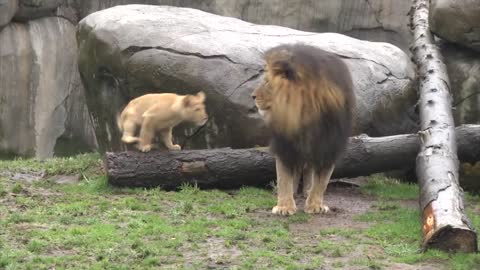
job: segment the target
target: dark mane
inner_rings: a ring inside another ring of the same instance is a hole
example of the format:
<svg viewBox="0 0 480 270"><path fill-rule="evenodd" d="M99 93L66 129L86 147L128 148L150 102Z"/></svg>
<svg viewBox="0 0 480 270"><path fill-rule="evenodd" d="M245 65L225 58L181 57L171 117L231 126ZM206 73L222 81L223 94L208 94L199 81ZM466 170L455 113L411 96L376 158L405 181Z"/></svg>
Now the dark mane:
<svg viewBox="0 0 480 270"><path fill-rule="evenodd" d="M315 47L301 44L294 45L281 45L266 52L267 69L274 95L285 95L289 98L281 98L286 101L282 104L272 104L272 116L280 115L278 121L280 127L286 126L299 128L295 132L287 133L281 128L277 128L273 121L271 149L290 170L300 170L304 164L310 165L318 172L330 168L343 153L346 147L351 131L354 100L351 75L345 63L336 55ZM299 117L288 117L301 122L295 123L290 123L283 121L288 113L297 113Z"/></svg>

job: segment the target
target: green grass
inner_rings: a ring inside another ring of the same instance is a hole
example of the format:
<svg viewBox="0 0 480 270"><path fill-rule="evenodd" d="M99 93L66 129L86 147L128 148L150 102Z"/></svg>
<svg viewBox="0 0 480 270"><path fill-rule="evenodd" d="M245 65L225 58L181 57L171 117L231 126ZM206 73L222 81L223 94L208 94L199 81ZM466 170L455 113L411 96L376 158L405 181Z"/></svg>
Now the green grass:
<svg viewBox="0 0 480 270"><path fill-rule="evenodd" d="M406 184L390 179L383 179L379 176L375 176L362 189L365 193L375 196L379 200L373 204L374 209L357 217L358 220L368 222L373 225L366 229L363 233L374 243L381 246L384 250L386 256L390 257L391 261L402 263L412 264L431 261L440 262L448 267L447 269L480 269L480 254L449 254L435 250L429 250L426 252L420 252L421 227L420 215L419 210L405 207L392 200L403 200L411 198L417 199L418 193L417 186L410 184ZM468 209L467 214L476 229L480 228L480 213ZM478 205L480 198L467 193L467 203L474 205Z"/></svg>
<svg viewBox="0 0 480 270"><path fill-rule="evenodd" d="M58 174L83 174L80 183L60 185L45 180L31 184L13 181L6 176L0 179L0 269L204 269L209 268L250 269L317 269L323 267L338 269L349 269L355 267L363 269L388 269L390 263L422 264L431 263L453 269L474 269L480 265L480 257L476 254L460 254L450 255L438 251L418 252L421 238L421 227L418 210L406 207L401 201L417 198L417 187L374 176L361 191L372 198L372 207L366 212L354 217L349 222L353 224L367 224L361 229L357 226L316 228L319 217L308 215L300 211L290 217L277 217L269 214L276 201L273 191L247 187L232 191L202 190L195 186L185 185L177 192L168 192L157 188L149 189L116 188L108 185L106 178L101 172L101 163L98 155L81 155L73 158L55 159L42 162L31 160L0 161L0 172L46 171L48 177ZM480 214L470 209L469 215L476 228L480 228ZM478 204L480 200L478 196L466 195L470 204Z"/></svg>
<svg viewBox="0 0 480 270"><path fill-rule="evenodd" d="M418 187L413 184L406 184L394 179L386 178L380 175L375 175L371 177L366 185L362 186L362 191L367 194L372 195L376 197L381 199L396 200L406 200L411 199L416 200L418 197Z"/></svg>
<svg viewBox="0 0 480 270"><path fill-rule="evenodd" d="M44 172L48 175L67 174L73 174L77 173L82 174L89 171L92 168L98 168L101 163L99 154L82 154L74 157L60 158L54 158L43 161L39 161L34 159L28 159L18 158L14 160L0 160L0 172Z"/></svg>

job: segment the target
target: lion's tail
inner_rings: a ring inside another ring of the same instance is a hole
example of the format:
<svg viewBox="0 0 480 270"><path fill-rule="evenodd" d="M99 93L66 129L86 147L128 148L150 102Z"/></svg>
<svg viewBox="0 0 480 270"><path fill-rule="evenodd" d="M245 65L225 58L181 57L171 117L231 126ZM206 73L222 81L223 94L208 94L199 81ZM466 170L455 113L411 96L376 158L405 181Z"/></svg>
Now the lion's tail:
<svg viewBox="0 0 480 270"><path fill-rule="evenodd" d="M122 117L122 113L120 112L121 113L117 113L116 119L117 123L117 125L120 131L123 132L123 126L122 124L123 122L122 119L123 121Z"/></svg>

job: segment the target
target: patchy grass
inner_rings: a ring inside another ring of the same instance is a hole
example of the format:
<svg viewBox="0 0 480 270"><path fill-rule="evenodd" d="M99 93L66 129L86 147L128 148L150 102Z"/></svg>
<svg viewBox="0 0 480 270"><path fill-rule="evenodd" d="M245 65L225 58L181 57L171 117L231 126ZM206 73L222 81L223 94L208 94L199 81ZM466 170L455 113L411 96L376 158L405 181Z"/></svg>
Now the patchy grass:
<svg viewBox="0 0 480 270"><path fill-rule="evenodd" d="M426 262L439 262L447 266L447 269L480 269L480 254L449 254L435 250L429 250L423 253L419 251L419 240L421 236L421 223L419 209L405 207L393 200L403 200L411 198L417 198L418 194L417 187L411 184L406 184L390 179L383 179L377 176L368 181L370 182L361 189L366 193L375 196L378 200L373 204L374 210L368 212L357 217L357 220L366 221L372 224L368 229L364 231L365 235L383 248L386 255L394 262L412 264ZM475 212L471 209L467 210L467 214L476 229L480 228L480 213L478 207ZM480 196L475 196L467 193L466 200L468 205L472 206L477 205L480 201Z"/></svg>
<svg viewBox="0 0 480 270"><path fill-rule="evenodd" d="M76 184L56 185L47 180L31 184L11 180L7 177L0 178L0 269L204 269L208 268L249 269L318 269L324 267L328 269L389 269L392 264L403 265L407 270L430 264L435 269L480 269L480 258L478 254L462 254L450 255L437 251L419 252L421 229L418 210L405 201L417 200L418 192L417 187L377 176L371 178L361 190L361 194L370 206L364 211L351 214L349 205L332 205L339 208L335 214L311 216L300 211L291 217L284 218L271 215L269 210L275 205L275 197L272 191L246 187L235 191L201 190L194 186L184 185L179 192L167 192L160 189L122 189L109 186L102 172L98 155L82 155L74 158L56 159L41 162L29 160L0 161L0 171L45 171L48 177L58 174L83 174L82 181ZM480 210L476 206L480 201L478 196L467 195L469 214L476 228L480 228ZM349 194L328 190L332 197L341 197ZM339 219L346 219L347 226L325 225L337 224Z"/></svg>
<svg viewBox="0 0 480 270"><path fill-rule="evenodd" d="M0 160L0 172L43 172L48 175L71 174L81 174L90 173L93 168L98 170L101 165L100 155L96 154L82 154L74 157L58 158L54 158L43 161L39 161L34 159L28 159L18 158L14 160Z"/></svg>
<svg viewBox="0 0 480 270"><path fill-rule="evenodd" d="M399 181L395 179L387 178L380 175L373 175L369 180L367 184L362 187L362 191L369 195L373 195L378 198L382 199L391 200L418 200L419 193L417 185L405 183Z"/></svg>

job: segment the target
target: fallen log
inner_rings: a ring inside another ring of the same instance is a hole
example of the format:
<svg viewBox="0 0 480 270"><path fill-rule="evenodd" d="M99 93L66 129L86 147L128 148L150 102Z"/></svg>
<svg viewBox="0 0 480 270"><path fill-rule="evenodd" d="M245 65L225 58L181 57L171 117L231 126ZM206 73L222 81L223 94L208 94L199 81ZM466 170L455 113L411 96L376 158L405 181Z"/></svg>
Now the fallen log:
<svg viewBox="0 0 480 270"><path fill-rule="evenodd" d="M223 149L168 151L152 151L148 153L141 153L137 151L115 152L107 152L104 159L104 166L107 173L109 183L117 186L140 187L154 187L159 186L165 189L176 189L184 183L196 184L200 187L207 188L237 188L243 186L267 186L276 179L274 159L266 148L239 149L221 148ZM347 151L343 159L338 162L333 177L338 178L362 176L392 170L413 168L416 156L420 147L420 141L417 135L412 134L378 137L359 136L350 138ZM465 162L474 162L480 160L480 125L466 125L457 128L458 151L460 159Z"/></svg>
<svg viewBox="0 0 480 270"><path fill-rule="evenodd" d="M431 247L451 252L474 252L478 251L477 242L477 236L464 210L463 192L459 184L459 161L457 155L456 137L451 107L450 83L443 59L434 41L429 29L428 19L429 11L429 0L414 0L411 12L411 24L414 40L411 49L414 56L414 61L417 65L420 79L419 92L419 105L421 128L421 147L416 160L416 167L417 177L420 188L420 208L422 212L423 228L423 241L422 246L424 250Z"/></svg>

